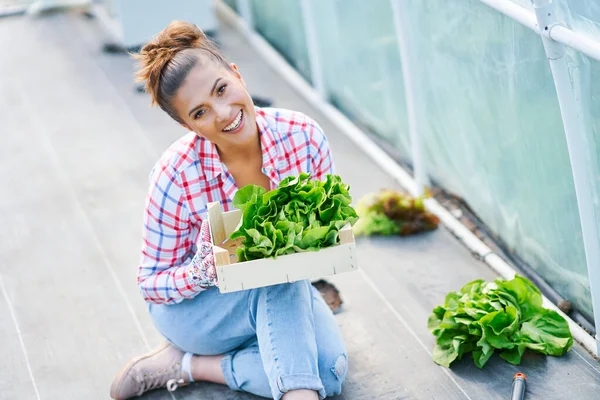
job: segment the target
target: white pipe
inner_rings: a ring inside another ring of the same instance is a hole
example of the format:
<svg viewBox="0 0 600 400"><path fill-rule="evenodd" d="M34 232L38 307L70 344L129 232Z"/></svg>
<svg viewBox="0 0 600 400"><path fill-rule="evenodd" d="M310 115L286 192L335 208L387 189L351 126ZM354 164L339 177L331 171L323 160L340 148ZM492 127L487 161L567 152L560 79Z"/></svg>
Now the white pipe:
<svg viewBox="0 0 600 400"><path fill-rule="evenodd" d="M600 60L600 42L594 40L584 35L572 31L561 25L554 25L549 30L550 38L556 41L564 44L583 53L596 60Z"/></svg>
<svg viewBox="0 0 600 400"><path fill-rule="evenodd" d="M556 90L565 133L574 183L582 233L596 330L596 345L600 350L600 234L595 214L594 198L591 187L595 179L590 172L589 159L586 155L590 150L587 146L587 137L581 117L581 107L576 99L571 84L567 61L564 56L565 48L563 44L551 39L547 28L557 24L557 19L554 5L551 0L534 0L534 8L539 27L544 27L541 35L546 54L549 61Z"/></svg>
<svg viewBox="0 0 600 400"><path fill-rule="evenodd" d="M416 195L421 196L425 194L425 190L429 185L429 181L424 161L421 136L423 132L419 125L420 121L420 116L417 112L419 105L418 95L419 91L415 86L416 81L419 77L419 69L415 65L415 54L406 16L405 7L406 3L405 0L391 0L391 4L393 11L396 34L401 62L408 122L409 126L409 135L411 143L411 152L413 167L417 190Z"/></svg>
<svg viewBox="0 0 600 400"><path fill-rule="evenodd" d="M479 0L483 3L527 27L537 33L539 33L539 31L534 13L515 3L510 0Z"/></svg>
<svg viewBox="0 0 600 400"><path fill-rule="evenodd" d="M600 61L600 42L585 35L573 31L559 24L554 20L553 24L548 26L548 31L545 31L546 24L540 30L535 14L510 0L479 0L483 3L518 22L539 34L544 34L549 32L551 38L556 41L579 51L591 58Z"/></svg>
<svg viewBox="0 0 600 400"><path fill-rule="evenodd" d="M483 259L487 256L492 253L492 250L464 225L460 223L451 229L452 233L470 249L472 253L476 255L478 258ZM433 198L429 198L424 201L427 209L434 214L438 216L443 224L447 226L454 224L458 220L445 208ZM504 277L508 276L504 272L500 274Z"/></svg>
<svg viewBox="0 0 600 400"><path fill-rule="evenodd" d="M323 74L324 74L322 66L319 48L317 31L312 6L312 0L301 0L302 14L302 18L306 37L308 54L311 71L311 78L313 86L322 99L326 99L327 97Z"/></svg>
<svg viewBox="0 0 600 400"><path fill-rule="evenodd" d="M223 1L218 1L217 10L223 19L244 34L252 47L293 87L311 104L316 108L322 110L324 115L364 151L377 164L410 193L415 195L417 191L416 183L412 177L390 157L368 136L336 109L321 99L315 91L293 67L259 35L252 33L246 34L244 22ZM477 255L502 277L509 279L515 275L516 271L480 240L447 210L434 199L424 200L428 210L437 215L449 231L458 237L473 253ZM562 314L569 324L573 337L594 355L598 357L598 351L594 338L585 331L575 322L567 316ZM547 307L557 309L547 298L543 297L544 303Z"/></svg>

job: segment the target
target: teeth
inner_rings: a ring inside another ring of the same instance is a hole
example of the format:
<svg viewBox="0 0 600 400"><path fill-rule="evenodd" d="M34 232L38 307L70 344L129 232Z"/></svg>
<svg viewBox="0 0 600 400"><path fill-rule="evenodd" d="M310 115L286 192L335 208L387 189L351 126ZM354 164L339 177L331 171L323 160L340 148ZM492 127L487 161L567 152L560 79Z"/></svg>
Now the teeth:
<svg viewBox="0 0 600 400"><path fill-rule="evenodd" d="M242 112L241 109L237 117L236 118L230 125L223 129L223 131L230 131L236 129L239 125L241 121L242 117Z"/></svg>

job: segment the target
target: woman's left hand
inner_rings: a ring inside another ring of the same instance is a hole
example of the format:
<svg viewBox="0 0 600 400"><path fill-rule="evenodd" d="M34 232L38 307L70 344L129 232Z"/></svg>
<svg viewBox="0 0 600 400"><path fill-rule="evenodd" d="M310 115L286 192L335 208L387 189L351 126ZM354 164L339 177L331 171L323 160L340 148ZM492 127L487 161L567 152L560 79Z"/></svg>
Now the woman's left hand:
<svg viewBox="0 0 600 400"><path fill-rule="evenodd" d="M201 224L200 239L198 245L198 249L192 260L190 267L190 271L192 275L192 279L199 285L203 287L218 286L218 279L215 267L213 249L208 219L205 219Z"/></svg>

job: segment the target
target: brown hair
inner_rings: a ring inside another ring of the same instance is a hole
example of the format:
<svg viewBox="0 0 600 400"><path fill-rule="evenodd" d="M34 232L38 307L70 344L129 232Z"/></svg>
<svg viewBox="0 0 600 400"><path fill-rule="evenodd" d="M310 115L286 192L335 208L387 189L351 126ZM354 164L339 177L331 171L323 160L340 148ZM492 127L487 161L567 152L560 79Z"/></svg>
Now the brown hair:
<svg viewBox="0 0 600 400"><path fill-rule="evenodd" d="M198 50L213 61L229 69L231 67L217 48L196 25L182 21L173 21L162 31L141 49L140 53L132 56L139 61L140 67L136 74L137 82L145 82L145 91L151 95L151 105L157 104L174 119L178 122L182 122L170 103L172 99L192 68L197 64L199 57Z"/></svg>

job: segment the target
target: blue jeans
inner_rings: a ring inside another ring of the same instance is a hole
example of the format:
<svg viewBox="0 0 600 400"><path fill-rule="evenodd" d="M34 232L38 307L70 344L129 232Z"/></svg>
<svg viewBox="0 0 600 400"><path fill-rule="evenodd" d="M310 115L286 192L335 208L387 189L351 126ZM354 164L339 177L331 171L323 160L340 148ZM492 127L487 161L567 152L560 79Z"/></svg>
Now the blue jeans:
<svg viewBox="0 0 600 400"><path fill-rule="evenodd" d="M174 345L184 351L199 355L213 355L224 354L222 368L227 384L231 389L249 392L260 396L279 400L286 391L297 389L308 389L318 391L320 398L340 394L347 370L347 356L342 336L332 313L320 293L307 280L224 294L215 287L201 293L194 298L174 305L150 305L150 314L158 330Z"/></svg>

